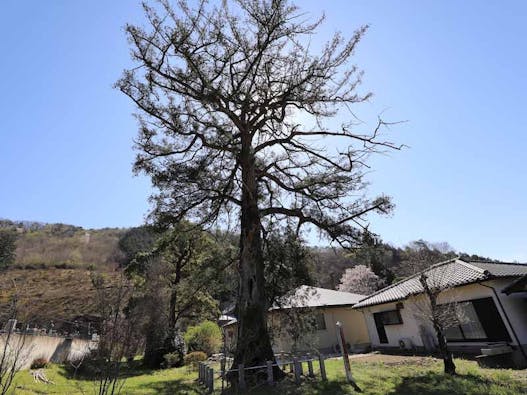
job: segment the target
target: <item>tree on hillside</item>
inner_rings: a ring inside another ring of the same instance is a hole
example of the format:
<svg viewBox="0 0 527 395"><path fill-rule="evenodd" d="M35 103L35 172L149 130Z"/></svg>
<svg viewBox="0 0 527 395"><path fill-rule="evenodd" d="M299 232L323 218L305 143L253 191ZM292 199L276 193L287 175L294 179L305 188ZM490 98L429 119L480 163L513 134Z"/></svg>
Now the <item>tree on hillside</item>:
<svg viewBox="0 0 527 395"><path fill-rule="evenodd" d="M382 279L378 276L368 267L364 265L358 265L354 267L346 270L342 276L338 288L339 291L355 293L364 295L368 295L376 291L384 286Z"/></svg>
<svg viewBox="0 0 527 395"><path fill-rule="evenodd" d="M447 243L431 243L421 239L410 243L404 248L404 249L401 255L401 262L396 272L397 272L398 277L406 277L424 270L433 264L453 258L457 255Z"/></svg>
<svg viewBox="0 0 527 395"><path fill-rule="evenodd" d="M384 244L380 238L376 237L369 232L365 232L363 235L361 246L353 251L350 256L356 264L361 264L370 268L372 272L378 276L384 283L388 284L392 283L394 276L392 269L393 260L397 257L393 253L393 248L390 248L388 245Z"/></svg>
<svg viewBox="0 0 527 395"><path fill-rule="evenodd" d="M0 228L0 269L7 267L15 262L16 254L16 248L17 234L15 230L8 228Z"/></svg>
<svg viewBox="0 0 527 395"><path fill-rule="evenodd" d="M306 226L318 227L329 239L348 247L360 243L362 230L367 227L366 215L373 212L386 213L393 207L386 196L366 197L364 174L369 154L397 147L381 138L381 129L386 125L381 119L371 132L359 131L349 107L369 99L371 95L358 93L362 73L349 62L356 47L367 28L361 26L349 40L337 33L318 53L312 50L309 41L324 19L308 23L298 8L286 0L233 0L212 4L200 0L194 7L182 0L174 10L167 1L161 0L159 7L144 6L149 27L125 26L137 66L125 72L116 86L138 106L140 129L137 144L138 152L134 170L149 174L158 193L152 199L156 203L153 215L161 221L176 222L186 218L199 224L215 224L236 218L239 229L239 267L240 285L237 304L238 338L234 364L260 365L274 358L267 329L262 232L274 222L288 220L299 232ZM341 115L351 120L338 126L332 119Z"/></svg>
<svg viewBox="0 0 527 395"><path fill-rule="evenodd" d="M138 227L130 228L119 238L118 245L119 249L123 256L119 260L121 266L126 266L132 262L138 254L150 251L153 247L156 240L159 236L154 228L150 226L140 226Z"/></svg>

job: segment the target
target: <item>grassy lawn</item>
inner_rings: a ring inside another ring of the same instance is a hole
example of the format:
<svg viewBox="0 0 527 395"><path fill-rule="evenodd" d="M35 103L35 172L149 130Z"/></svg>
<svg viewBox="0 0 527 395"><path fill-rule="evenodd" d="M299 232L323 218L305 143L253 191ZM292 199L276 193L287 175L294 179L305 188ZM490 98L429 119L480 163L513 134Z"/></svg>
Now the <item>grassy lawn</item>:
<svg viewBox="0 0 527 395"><path fill-rule="evenodd" d="M442 394L465 395L508 395L527 394L527 370L517 371L501 369L481 369L474 361L456 360L459 376L453 378L444 376L441 371L441 361L432 358L412 357L395 357L378 355L371 357L352 359L352 369L355 380L366 395L402 394L407 395L438 395ZM130 373L124 384L121 394L202 394L206 393L196 383L196 373L189 373L187 368L156 371L137 370ZM304 379L301 385L296 387L289 378L272 388L260 388L252 390L251 394L305 394L309 395L350 394L355 393L346 382L341 360L333 359L326 362L329 382L323 383L318 380ZM84 380L70 380L61 366L55 365L45 370L47 377L55 382L55 384L34 383L29 371L19 372L17 379L15 394L27 395L40 394L94 394L96 389L92 382ZM221 388L221 383L218 379L215 383L215 388Z"/></svg>

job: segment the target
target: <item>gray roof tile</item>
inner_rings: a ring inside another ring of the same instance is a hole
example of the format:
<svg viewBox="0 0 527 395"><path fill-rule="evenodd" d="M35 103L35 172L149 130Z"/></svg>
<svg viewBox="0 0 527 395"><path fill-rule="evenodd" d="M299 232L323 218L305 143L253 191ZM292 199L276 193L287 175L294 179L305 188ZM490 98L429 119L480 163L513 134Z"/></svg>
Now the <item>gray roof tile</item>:
<svg viewBox="0 0 527 395"><path fill-rule="evenodd" d="M276 305L271 309L280 309L296 307L304 308L309 307L340 306L347 305L351 306L357 303L366 297L366 295L357 294L303 285L297 288L293 294L284 298L281 303Z"/></svg>
<svg viewBox="0 0 527 395"><path fill-rule="evenodd" d="M521 264L500 263L482 262L466 262L459 259L453 259L432 266L426 270L409 277L397 283L391 285L368 296L355 305L354 308L358 308L401 300L413 295L424 292L419 280L421 274L425 273L428 278L428 282L431 287L437 287L443 289L498 277L520 276L527 273L527 264Z"/></svg>

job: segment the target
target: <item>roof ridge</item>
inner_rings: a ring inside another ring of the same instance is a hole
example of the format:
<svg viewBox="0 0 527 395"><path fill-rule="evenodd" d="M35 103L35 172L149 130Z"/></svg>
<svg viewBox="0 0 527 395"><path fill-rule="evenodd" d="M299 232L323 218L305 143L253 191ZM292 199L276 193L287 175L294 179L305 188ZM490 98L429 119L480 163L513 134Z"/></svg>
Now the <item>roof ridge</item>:
<svg viewBox="0 0 527 395"><path fill-rule="evenodd" d="M499 262L491 261L483 261L474 260L466 262L469 263L476 265L479 263L490 264L510 265L513 266L523 266L527 265L527 263L517 262L505 262L497 261Z"/></svg>
<svg viewBox="0 0 527 395"><path fill-rule="evenodd" d="M432 265L429 267L412 275L405 278L399 281L381 289L367 296L363 299L362 299L358 302L360 303L372 297L377 295L380 293L399 285L416 277L433 268L439 267L446 264L459 260L459 257L455 257Z"/></svg>
<svg viewBox="0 0 527 395"><path fill-rule="evenodd" d="M482 274L487 275L489 274L489 271L485 269L483 269L475 265L470 262L467 262L460 259L458 259L455 261L463 265L468 268L476 271Z"/></svg>

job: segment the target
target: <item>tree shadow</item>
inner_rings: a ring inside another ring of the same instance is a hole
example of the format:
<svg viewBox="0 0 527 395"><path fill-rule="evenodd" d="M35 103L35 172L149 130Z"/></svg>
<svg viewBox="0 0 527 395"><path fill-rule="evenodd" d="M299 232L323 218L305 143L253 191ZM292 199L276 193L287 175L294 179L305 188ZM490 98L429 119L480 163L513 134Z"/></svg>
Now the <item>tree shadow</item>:
<svg viewBox="0 0 527 395"><path fill-rule="evenodd" d="M172 395L176 394L181 395L204 395L209 393L202 387L201 387L196 383L185 381L181 379L170 379L170 380L158 382L151 383L147 383L140 385L140 388L146 390L154 391L154 393L162 395Z"/></svg>
<svg viewBox="0 0 527 395"><path fill-rule="evenodd" d="M73 379L81 381L95 381L98 377L97 371L100 367L95 364L91 364L91 361L86 361L84 365L82 365L76 372L72 365L68 365L67 363L63 364L64 368L59 370L59 374L67 379ZM153 374L156 370L144 367L140 361L133 361L131 362L121 362L119 370L119 379L123 380L129 378L137 376Z"/></svg>
<svg viewBox="0 0 527 395"><path fill-rule="evenodd" d="M453 395L481 395L489 392L489 387L494 384L499 386L503 385L503 394L517 394L518 389L510 386L511 383L500 383L472 374L467 374L452 376L435 372L427 372L427 373L414 376L408 376L403 378L401 382L393 391L394 394L415 395L442 395L446 394Z"/></svg>

